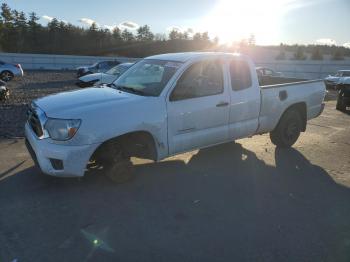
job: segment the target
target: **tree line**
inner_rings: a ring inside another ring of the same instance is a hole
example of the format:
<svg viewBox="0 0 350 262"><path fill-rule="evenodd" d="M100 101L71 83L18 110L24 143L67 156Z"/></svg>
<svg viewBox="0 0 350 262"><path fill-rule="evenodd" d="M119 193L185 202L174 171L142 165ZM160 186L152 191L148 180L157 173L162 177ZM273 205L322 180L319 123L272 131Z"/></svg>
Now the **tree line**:
<svg viewBox="0 0 350 262"><path fill-rule="evenodd" d="M174 52L197 51L213 51L240 52L249 54L253 50L260 47L255 46L256 39L254 35L250 35L248 39L243 40L230 46L224 45L219 45L219 38L210 39L208 32L200 33L189 29L183 32L176 30L172 30L168 35L164 34L154 34L148 25L140 26L134 33L126 29L122 30L116 27L112 30L100 28L94 23L88 28L81 27L53 18L46 26L39 23L40 18L35 12L31 12L27 16L24 12L11 9L6 3L2 3L0 13L0 52L30 53L80 55L118 55L134 57L142 57L161 53ZM322 60L325 54L330 54L334 60L342 60L346 56L350 56L350 49L336 46L304 45L288 45L282 44L279 46L271 46L263 48L277 49L279 52L275 59L282 60L288 59L301 60L309 59L318 60ZM293 52L293 57L287 57L286 52Z"/></svg>
<svg viewBox="0 0 350 262"><path fill-rule="evenodd" d="M197 46L205 47L214 45L217 40L211 41L207 32L201 33L194 33L191 35L187 32L183 33L175 30L171 31L168 36L164 34L154 34L148 25L140 26L135 33L126 29L122 30L116 27L112 30L99 28L94 22L89 28L80 27L70 23L66 23L55 18L48 22L47 27L38 22L40 18L35 12L31 12L28 16L23 12L12 9L5 3L1 4L0 23L0 51L22 53L66 54L85 55L96 55L105 54L109 52L117 52L119 48L125 53L125 46L141 45L153 42L161 42L168 41L174 45L178 45L184 40L194 42L192 50ZM147 50L141 55L148 55ZM128 55L134 55L129 52Z"/></svg>
<svg viewBox="0 0 350 262"><path fill-rule="evenodd" d="M284 45L282 42L279 47L279 52L277 56L276 55L276 60L288 60L286 59L295 60L323 60L325 55L329 55L332 60L344 60L346 56L350 56L350 49L348 48L332 45L334 46L324 45ZM286 52L292 52L292 56L287 58ZM275 48L277 47L272 47Z"/></svg>

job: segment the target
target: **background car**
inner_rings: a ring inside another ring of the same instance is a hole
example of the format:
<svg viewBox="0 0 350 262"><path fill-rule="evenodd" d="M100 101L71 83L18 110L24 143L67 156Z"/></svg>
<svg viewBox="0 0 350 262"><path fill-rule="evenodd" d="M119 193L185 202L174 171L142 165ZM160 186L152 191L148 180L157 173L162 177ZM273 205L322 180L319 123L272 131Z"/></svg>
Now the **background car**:
<svg viewBox="0 0 350 262"><path fill-rule="evenodd" d="M336 74L327 76L324 80L327 88L332 88L336 87L337 84L342 77L350 77L350 70L338 70Z"/></svg>
<svg viewBox="0 0 350 262"><path fill-rule="evenodd" d="M111 68L121 63L121 62L115 60L113 61L103 61L97 62L90 66L82 66L77 68L77 76L78 78L85 75L90 74L102 72L105 72Z"/></svg>
<svg viewBox="0 0 350 262"><path fill-rule="evenodd" d="M342 77L336 85L335 89L338 91L338 95L336 107L337 110L344 111L350 110L350 77Z"/></svg>
<svg viewBox="0 0 350 262"><path fill-rule="evenodd" d="M109 84L113 82L122 74L135 63L122 63L110 69L104 73L96 73L87 75L80 77L76 85L80 87L88 87L96 85L105 84Z"/></svg>
<svg viewBox="0 0 350 262"><path fill-rule="evenodd" d="M16 76L23 76L23 70L20 64L13 64L0 61L0 79L6 82L10 81L11 80Z"/></svg>
<svg viewBox="0 0 350 262"><path fill-rule="evenodd" d="M4 100L8 99L9 95L9 89L5 86L6 84L6 82L0 80L0 101L4 101Z"/></svg>

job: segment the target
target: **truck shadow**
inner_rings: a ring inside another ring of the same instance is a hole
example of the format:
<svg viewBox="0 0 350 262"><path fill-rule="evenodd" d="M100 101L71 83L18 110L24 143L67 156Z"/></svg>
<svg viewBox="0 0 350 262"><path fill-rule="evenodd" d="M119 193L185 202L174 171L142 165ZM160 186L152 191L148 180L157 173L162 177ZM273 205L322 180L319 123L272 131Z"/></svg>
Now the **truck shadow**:
<svg viewBox="0 0 350 262"><path fill-rule="evenodd" d="M297 261L348 261L350 241L350 209L349 205L350 193L349 188L337 184L324 169L311 163L296 149L275 150L275 165L268 165L257 157L255 153L244 148L240 144L232 143L201 150L186 163L178 160L167 160L163 162L137 165L137 179L121 186L113 184L100 173L89 174L83 179L52 179L39 175L36 169L31 168L6 179L0 183L0 204L2 208L2 214L7 214L6 223L2 220L4 236L11 237L11 231L14 227L21 236L21 245L23 254L45 253L44 248L51 247L52 251L60 242L68 252L61 252L58 248L55 257L62 261L68 258L79 260L92 249L93 244L84 238L80 231L93 233L97 239L105 239L108 234L108 245L118 252L118 257L127 260L137 259L152 260L152 247L143 244L151 242L159 257L165 258L170 254L179 261L190 254L193 260L207 261L214 257L219 257L224 261L287 261L293 257L298 257ZM90 258L94 260L114 261L116 254L97 250ZM38 237L34 237L36 228L39 224L42 234ZM26 242L30 243L28 251L24 251L23 246ZM27 224L31 221L36 221L29 228ZM129 253L131 245L135 252ZM23 224L16 228L20 220Z"/></svg>

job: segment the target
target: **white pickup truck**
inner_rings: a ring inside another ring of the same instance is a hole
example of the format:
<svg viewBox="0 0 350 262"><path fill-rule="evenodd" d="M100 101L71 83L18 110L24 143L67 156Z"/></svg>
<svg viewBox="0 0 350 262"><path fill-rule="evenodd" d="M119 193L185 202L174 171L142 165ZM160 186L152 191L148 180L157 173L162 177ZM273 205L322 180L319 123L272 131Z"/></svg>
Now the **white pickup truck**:
<svg viewBox="0 0 350 262"><path fill-rule="evenodd" d="M44 173L55 176L83 176L89 163L98 165L110 176L120 182L130 178L133 165L129 158L134 156L158 161L172 155L269 132L272 143L280 147L290 147L296 142L301 132L305 131L307 121L320 115L324 107L325 86L322 80L309 81L265 86L259 86L255 66L249 58L241 54L218 53L178 53L152 56L141 60L130 68L110 87L98 87L48 96L32 102L28 114L28 120L25 127L26 143L30 152Z"/></svg>

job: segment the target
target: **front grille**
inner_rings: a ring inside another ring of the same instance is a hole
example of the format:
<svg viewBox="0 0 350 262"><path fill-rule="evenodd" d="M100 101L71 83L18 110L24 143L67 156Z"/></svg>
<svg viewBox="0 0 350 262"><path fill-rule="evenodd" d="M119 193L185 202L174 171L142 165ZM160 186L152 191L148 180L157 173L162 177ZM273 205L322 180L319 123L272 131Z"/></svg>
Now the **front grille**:
<svg viewBox="0 0 350 262"><path fill-rule="evenodd" d="M36 111L31 108L28 111L28 122L35 134L39 137L43 136L43 132L41 124L38 116L36 112Z"/></svg>

